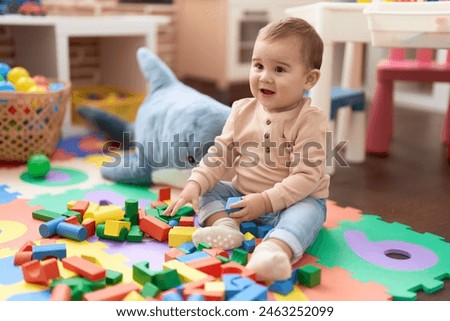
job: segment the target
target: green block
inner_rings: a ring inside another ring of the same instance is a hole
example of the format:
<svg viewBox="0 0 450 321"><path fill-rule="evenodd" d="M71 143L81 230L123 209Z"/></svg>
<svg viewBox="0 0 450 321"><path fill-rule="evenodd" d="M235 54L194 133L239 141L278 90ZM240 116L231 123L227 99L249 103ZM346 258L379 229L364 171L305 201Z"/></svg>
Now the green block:
<svg viewBox="0 0 450 321"><path fill-rule="evenodd" d="M138 223L138 217L139 219L138 211L139 207L138 200L134 199L127 199L125 202L125 217L129 218L132 225L137 225Z"/></svg>
<svg viewBox="0 0 450 321"><path fill-rule="evenodd" d="M151 208L146 210L146 215L150 215L158 219L159 220L163 221L164 223L168 224L169 220L174 219L173 217L166 216L162 216L159 214L163 212L164 211L160 211L156 208Z"/></svg>
<svg viewBox="0 0 450 321"><path fill-rule="evenodd" d="M106 270L106 284L109 285L113 285L118 283L122 281L123 277L123 274L120 272L107 269Z"/></svg>
<svg viewBox="0 0 450 321"><path fill-rule="evenodd" d="M127 241L132 242L142 242L143 240L144 234L140 229L138 225L132 225L130 230L128 233L127 237Z"/></svg>
<svg viewBox="0 0 450 321"><path fill-rule="evenodd" d="M192 207L188 206L183 206L177 211L176 215L179 216L191 216L195 214L195 213Z"/></svg>
<svg viewBox="0 0 450 321"><path fill-rule="evenodd" d="M245 266L247 264L248 258L248 252L247 252L244 250L239 248L235 248L234 250L233 248L232 254L230 260L238 263Z"/></svg>
<svg viewBox="0 0 450 321"><path fill-rule="evenodd" d="M62 214L47 210L43 209L39 209L37 210L32 212L32 217L35 219L40 220L46 222L50 221L56 218L58 218L62 216Z"/></svg>
<svg viewBox="0 0 450 321"><path fill-rule="evenodd" d="M149 262L143 261L133 264L132 273L133 271L133 280L142 285L143 285L148 282L152 282L153 280L154 272L150 271L149 266Z"/></svg>
<svg viewBox="0 0 450 321"><path fill-rule="evenodd" d="M216 258L220 260L222 263L223 264L227 263L231 261L230 259L221 255L217 255Z"/></svg>
<svg viewBox="0 0 450 321"><path fill-rule="evenodd" d="M297 273L297 278L299 283L306 286L311 288L315 286L320 284L321 276L321 270L317 267L309 264L298 268Z"/></svg>
<svg viewBox="0 0 450 321"><path fill-rule="evenodd" d="M145 283L142 290L141 291L141 295L144 297L156 297L161 291L157 286L150 282L146 282L148 283Z"/></svg>
<svg viewBox="0 0 450 321"><path fill-rule="evenodd" d="M122 228L119 234L119 236L113 236L107 235L104 233L105 225L104 223L100 223L102 224L98 224L96 228L96 233L98 237L102 239L106 239L118 241L123 242L127 239L128 231L125 227Z"/></svg>
<svg viewBox="0 0 450 321"><path fill-rule="evenodd" d="M81 224L82 220L82 214L79 212L68 210L70 211L65 212L63 215L69 218L69 217L76 216L79 223Z"/></svg>
<svg viewBox="0 0 450 321"><path fill-rule="evenodd" d="M75 301L79 301L83 300L83 294L91 292L100 289L104 288L106 285L106 280L104 279L100 281L94 282L89 280L82 277L73 277L65 279L61 278L53 280L50 285L50 289L52 289L58 284L62 283L68 285L71 289L72 293L71 296L71 300Z"/></svg>
<svg viewBox="0 0 450 321"><path fill-rule="evenodd" d="M175 269L170 269L168 270L163 270L159 271L154 274L152 283L156 285L159 289L163 291L174 288L180 285L181 283L178 273Z"/></svg>
<svg viewBox="0 0 450 321"><path fill-rule="evenodd" d="M204 249L210 249L213 247L209 244L204 242L200 242L197 246L196 252L197 251L202 251Z"/></svg>

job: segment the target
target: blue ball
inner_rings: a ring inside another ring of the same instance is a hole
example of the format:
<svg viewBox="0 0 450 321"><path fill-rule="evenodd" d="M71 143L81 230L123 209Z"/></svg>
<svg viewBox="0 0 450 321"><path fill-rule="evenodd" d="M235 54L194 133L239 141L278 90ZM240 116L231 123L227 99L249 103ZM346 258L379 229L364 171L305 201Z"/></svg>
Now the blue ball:
<svg viewBox="0 0 450 321"><path fill-rule="evenodd" d="M54 82L56 83L51 83L49 86L50 91L55 91L62 90L64 87L64 83Z"/></svg>
<svg viewBox="0 0 450 321"><path fill-rule="evenodd" d="M11 69L11 67L7 64L3 62L0 62L0 75L3 76L4 79L7 79L7 75Z"/></svg>
<svg viewBox="0 0 450 321"><path fill-rule="evenodd" d="M0 81L0 91L16 91L16 89L14 85L11 82L7 81Z"/></svg>

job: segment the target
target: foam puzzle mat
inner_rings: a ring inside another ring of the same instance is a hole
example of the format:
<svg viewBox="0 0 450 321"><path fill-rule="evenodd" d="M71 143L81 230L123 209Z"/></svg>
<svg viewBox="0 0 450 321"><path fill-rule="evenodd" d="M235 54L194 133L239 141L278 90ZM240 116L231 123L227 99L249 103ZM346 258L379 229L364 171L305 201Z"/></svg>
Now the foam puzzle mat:
<svg viewBox="0 0 450 321"><path fill-rule="evenodd" d="M106 203L123 207L127 199L138 200L139 209L149 209L158 196L158 190L154 187L140 187L117 184L102 178L98 169L105 156L101 155L102 138L92 135L68 138L61 141L51 159L51 170L44 179L34 180L27 176L25 164L0 164L0 300L45 301L51 299L52 287L48 284L37 284L25 281L22 267L14 264L16 254L27 245L63 244L68 257L82 257L101 266L102 268L122 275L122 280L116 285L104 284L95 286L106 288L124 284L135 290L119 299L144 299L142 275L138 276L137 270L147 275L163 275L166 252L171 249L167 241L161 242L145 234L142 242L119 241L92 236L83 241L77 241L62 237L42 238L39 228L43 222L32 217L33 211L43 209L59 213L66 213L68 202L82 200L97 204ZM316 241L293 268L293 277L300 267L311 265L320 269L321 284L311 287L298 283L295 277L291 278L289 288L281 290L269 284L254 283L260 285L262 296L242 296L243 300L251 299L300 301L305 300L371 300L415 300L417 291L422 290L426 293L433 293L442 288L444 280L450 278L450 244L441 237L427 233L421 234L402 224L384 222L379 216L366 214L358 209L341 206L329 200L327 220ZM230 299L230 285L224 274L207 280L216 281L210 297L205 282L197 281L196 288L208 299ZM60 272L59 279L76 279L77 273L63 266L61 260L56 260ZM150 297L161 299L165 293L176 292L170 287ZM232 269L233 273L244 275L245 263L234 263L242 267ZM193 281L183 276L175 289ZM240 288L242 294L249 287L250 281ZM82 297L75 298L72 286L72 300Z"/></svg>

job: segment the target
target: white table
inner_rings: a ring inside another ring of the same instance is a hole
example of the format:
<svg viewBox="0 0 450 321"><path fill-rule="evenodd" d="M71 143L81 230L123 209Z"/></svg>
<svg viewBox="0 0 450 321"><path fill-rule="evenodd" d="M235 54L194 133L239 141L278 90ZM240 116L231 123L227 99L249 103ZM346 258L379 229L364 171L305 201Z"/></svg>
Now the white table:
<svg viewBox="0 0 450 321"><path fill-rule="evenodd" d="M169 18L162 16L112 16L80 17L46 16L40 17L16 15L2 15L0 19L0 26L10 26L12 36L15 43L15 64L26 67L33 74L40 74L63 81L71 81L70 68L69 39L73 37L95 37L100 39L100 48L101 64L100 68L101 82L140 92L145 92L147 88L136 61L136 50L140 47L144 46L156 51L157 25L169 22ZM64 122L64 135L76 129L71 123L71 113L69 107Z"/></svg>
<svg viewBox="0 0 450 321"><path fill-rule="evenodd" d="M335 43L343 42L364 43L370 43L371 39L366 16L362 13L367 4L363 3L345 3L321 2L318 3L291 8L285 11L288 15L301 18L312 24L322 38L324 45L324 49L320 80L317 84L311 91L311 97L315 105L323 108L326 113L330 114L333 63ZM357 87L361 86L357 68L348 63L348 67L343 69L343 74L349 77L344 82L343 86L353 87ZM354 49L359 53L362 49L361 45ZM363 57L358 55L355 59Z"/></svg>

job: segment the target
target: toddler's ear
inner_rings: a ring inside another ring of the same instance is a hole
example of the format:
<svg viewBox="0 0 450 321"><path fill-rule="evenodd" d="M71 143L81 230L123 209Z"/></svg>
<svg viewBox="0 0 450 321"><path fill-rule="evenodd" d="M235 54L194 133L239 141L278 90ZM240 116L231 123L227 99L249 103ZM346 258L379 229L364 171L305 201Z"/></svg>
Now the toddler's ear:
<svg viewBox="0 0 450 321"><path fill-rule="evenodd" d="M312 69L308 74L306 78L305 89L305 90L309 90L316 85L320 77L320 70L316 69Z"/></svg>

